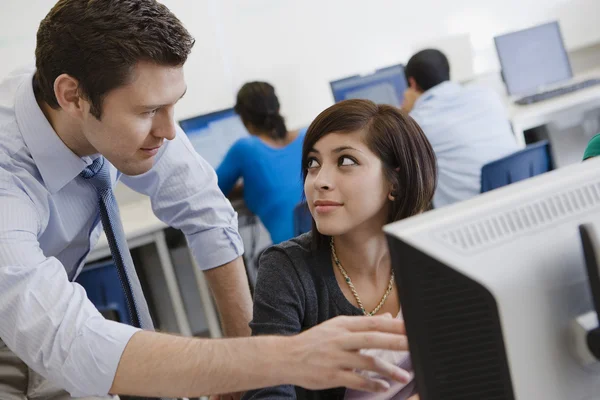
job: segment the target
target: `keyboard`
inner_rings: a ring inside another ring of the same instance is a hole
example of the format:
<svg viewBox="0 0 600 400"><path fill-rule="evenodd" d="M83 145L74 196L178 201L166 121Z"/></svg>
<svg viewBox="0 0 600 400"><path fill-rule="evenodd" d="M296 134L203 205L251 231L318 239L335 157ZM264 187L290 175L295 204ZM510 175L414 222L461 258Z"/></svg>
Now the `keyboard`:
<svg viewBox="0 0 600 400"><path fill-rule="evenodd" d="M535 103L553 98L577 91L594 86L600 84L600 79L591 79L580 82L567 86L562 87L544 92L539 93L521 98L515 101L516 104L521 105L525 105Z"/></svg>

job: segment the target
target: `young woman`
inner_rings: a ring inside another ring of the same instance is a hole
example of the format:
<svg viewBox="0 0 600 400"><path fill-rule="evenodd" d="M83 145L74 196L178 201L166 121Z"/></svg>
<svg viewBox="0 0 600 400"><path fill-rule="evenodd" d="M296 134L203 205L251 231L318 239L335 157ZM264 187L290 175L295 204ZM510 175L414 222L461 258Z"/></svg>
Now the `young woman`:
<svg viewBox="0 0 600 400"><path fill-rule="evenodd" d="M386 313L399 317L400 309L398 295L386 240L382 228L386 224L423 212L430 204L435 189L436 175L436 160L432 149L420 127L406 114L392 107L361 100L349 100L337 104L322 112L310 126L303 145L302 156L305 195L313 218L312 232L270 248L261 256L254 300L254 318L250 325L254 335L292 335L338 315L378 315ZM342 399L346 394L344 388L322 391L311 391L291 386L281 386L248 392L245 399L294 399ZM405 387L393 385L384 398L407 399L415 389L412 383ZM388 358L398 365L409 364L407 354L393 354Z"/></svg>
<svg viewBox="0 0 600 400"><path fill-rule="evenodd" d="M238 93L235 109L251 136L237 141L232 147L217 170L219 187L225 195L229 195L239 178L243 178L243 196L248 209L258 216L269 233L274 244L290 239L294 236L293 219L293 208L300 202L302 195L302 187L300 163L302 143L305 131L288 131L283 118L280 114L280 105L273 86L265 82L251 82L245 84Z"/></svg>

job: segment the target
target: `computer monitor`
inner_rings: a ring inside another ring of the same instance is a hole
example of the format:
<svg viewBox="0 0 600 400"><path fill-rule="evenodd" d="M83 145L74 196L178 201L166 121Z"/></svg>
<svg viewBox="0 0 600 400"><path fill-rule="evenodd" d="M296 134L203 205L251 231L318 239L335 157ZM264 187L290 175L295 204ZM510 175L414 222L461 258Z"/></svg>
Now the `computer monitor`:
<svg viewBox="0 0 600 400"><path fill-rule="evenodd" d="M565 48L558 22L552 22L531 28L495 37L495 44L502 71L503 78L509 95L531 95L545 87L572 78L572 71L567 52Z"/></svg>
<svg viewBox="0 0 600 400"><path fill-rule="evenodd" d="M597 399L600 395L600 363L590 357L584 362L575 343L585 343L585 339L572 328L579 316L588 314L594 310L579 229L580 225L587 224L600 234L600 159L557 170L483 194L467 201L421 214L385 227L399 292L417 384L421 400L528 400ZM599 324L594 311L591 326Z"/></svg>
<svg viewBox="0 0 600 400"><path fill-rule="evenodd" d="M231 107L230 108L191 118L180 121L179 124L190 140L196 151L215 168L217 168L225 156L230 147L239 139L249 135L240 118Z"/></svg>
<svg viewBox="0 0 600 400"><path fill-rule="evenodd" d="M365 75L357 75L330 82L335 102L338 102L349 99L367 99L379 104L387 104L400 107L403 101L404 93L407 88L407 84L404 69L404 65L400 64L376 70L374 73Z"/></svg>

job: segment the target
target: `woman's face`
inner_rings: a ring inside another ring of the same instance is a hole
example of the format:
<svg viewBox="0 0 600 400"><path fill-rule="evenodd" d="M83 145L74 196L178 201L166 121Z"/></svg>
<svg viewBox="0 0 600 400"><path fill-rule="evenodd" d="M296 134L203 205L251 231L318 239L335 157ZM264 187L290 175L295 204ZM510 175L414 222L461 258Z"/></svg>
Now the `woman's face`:
<svg viewBox="0 0 600 400"><path fill-rule="evenodd" d="M332 132L321 138L308 153L306 169L308 170L304 187L309 208L320 234L331 236L341 235L363 228L380 230L387 221L390 190L391 186L385 178L381 160L370 150L364 141L366 132L358 131L350 133Z"/></svg>

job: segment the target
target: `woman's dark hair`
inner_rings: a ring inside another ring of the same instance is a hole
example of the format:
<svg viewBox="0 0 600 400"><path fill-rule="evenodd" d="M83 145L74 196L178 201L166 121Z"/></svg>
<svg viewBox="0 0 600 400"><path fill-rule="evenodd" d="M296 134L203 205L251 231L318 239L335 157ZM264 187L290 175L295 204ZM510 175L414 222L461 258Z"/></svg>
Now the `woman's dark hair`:
<svg viewBox="0 0 600 400"><path fill-rule="evenodd" d="M235 107L236 114L239 114L244 124L250 123L258 130L269 134L271 138L277 140L286 138L287 130L284 119L280 114L280 104L273 86L265 82L250 82L243 85L237 95L237 101Z"/></svg>
<svg viewBox="0 0 600 400"><path fill-rule="evenodd" d="M419 125L407 114L394 107L386 105L379 105L367 100L347 100L338 103L321 112L308 128L303 145L302 154L302 173L305 182L308 172L308 155L320 139L333 132L351 133L362 130L366 133L365 141L370 150L382 161L385 176L392 186L395 198L390 207L388 223L421 213L429 208L435 191L437 172L435 153ZM313 218L312 227L313 241L315 249L328 244L329 238L319 233Z"/></svg>
<svg viewBox="0 0 600 400"><path fill-rule="evenodd" d="M450 66L447 58L441 51L434 49L426 49L417 53L410 58L405 68L405 74L407 79L413 77L421 90L426 91L437 85L450 79Z"/></svg>
<svg viewBox="0 0 600 400"><path fill-rule="evenodd" d="M184 64L194 44L194 39L173 13L164 5L154 0L59 0L39 25L35 54L36 60L36 71L33 84L36 97L55 109L60 108L54 92L54 82L59 75L68 74L78 80L80 93L89 101L91 106L90 113L100 120L102 113L102 102L107 93L120 86L127 84L131 79L133 69L138 62L145 61L165 66L180 66Z"/></svg>

